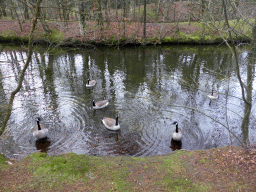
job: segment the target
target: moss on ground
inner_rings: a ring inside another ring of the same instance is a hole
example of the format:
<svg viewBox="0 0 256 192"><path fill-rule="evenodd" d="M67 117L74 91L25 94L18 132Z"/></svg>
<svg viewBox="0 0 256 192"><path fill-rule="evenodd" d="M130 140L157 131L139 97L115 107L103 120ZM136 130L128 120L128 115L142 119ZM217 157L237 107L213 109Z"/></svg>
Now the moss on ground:
<svg viewBox="0 0 256 192"><path fill-rule="evenodd" d="M48 156L44 153L35 153L28 156L22 160L16 162L12 165L5 165L6 159L0 154L0 166L6 166L5 169L0 170L0 191L201 191L233 191L237 189L241 191L251 191L254 189L255 173L256 164L251 164L252 160L256 152L256 148L248 153L242 152L240 148L234 148L227 147L218 149L191 151L177 151L169 155L149 157L110 156L101 157L78 155L74 153L63 154L58 156ZM248 161L243 164L241 164L246 158Z"/></svg>
<svg viewBox="0 0 256 192"><path fill-rule="evenodd" d="M6 163L6 159L1 153L0 156L0 171L4 169L5 167L6 169L5 161Z"/></svg>
<svg viewBox="0 0 256 192"><path fill-rule="evenodd" d="M11 31L5 30L7 31L2 31L4 32L0 33L0 41L4 42L8 42L6 41L11 42L9 41L13 42L17 42L18 43L22 41L23 42L27 42L28 38L24 37L20 37L16 35Z"/></svg>
<svg viewBox="0 0 256 192"><path fill-rule="evenodd" d="M56 30L51 30L51 35L50 33L49 40L52 42L62 42L64 40L65 34L63 32Z"/></svg>

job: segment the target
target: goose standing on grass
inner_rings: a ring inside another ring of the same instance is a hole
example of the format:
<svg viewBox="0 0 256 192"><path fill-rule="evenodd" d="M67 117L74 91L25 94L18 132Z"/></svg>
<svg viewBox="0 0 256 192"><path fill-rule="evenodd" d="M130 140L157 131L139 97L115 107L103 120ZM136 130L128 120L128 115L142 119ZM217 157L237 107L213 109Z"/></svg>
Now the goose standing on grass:
<svg viewBox="0 0 256 192"><path fill-rule="evenodd" d="M37 124L34 129L33 134L33 136L37 139L41 139L46 138L48 133L48 129L46 128L42 125L40 125L40 119L41 121L40 117L38 117L36 118Z"/></svg>
<svg viewBox="0 0 256 192"><path fill-rule="evenodd" d="M109 100L102 100L95 103L95 102L96 101L92 100L93 105L93 109L101 109L109 105Z"/></svg>
<svg viewBox="0 0 256 192"><path fill-rule="evenodd" d="M183 137L181 129L178 128L178 122L176 121L172 123L175 125L176 125L176 129L175 130L172 134L172 139L176 141L181 141Z"/></svg>
<svg viewBox="0 0 256 192"><path fill-rule="evenodd" d="M91 87L95 86L96 82L96 80L91 80L88 78L86 85L86 87Z"/></svg>
<svg viewBox="0 0 256 192"><path fill-rule="evenodd" d="M118 115L116 115L116 119L108 118L109 117L104 117L102 120L103 123L107 129L115 131L116 130L120 129L120 126L118 122Z"/></svg>
<svg viewBox="0 0 256 192"><path fill-rule="evenodd" d="M218 97L218 92L213 89L212 88L212 93L209 95L207 96L212 100L219 98Z"/></svg>

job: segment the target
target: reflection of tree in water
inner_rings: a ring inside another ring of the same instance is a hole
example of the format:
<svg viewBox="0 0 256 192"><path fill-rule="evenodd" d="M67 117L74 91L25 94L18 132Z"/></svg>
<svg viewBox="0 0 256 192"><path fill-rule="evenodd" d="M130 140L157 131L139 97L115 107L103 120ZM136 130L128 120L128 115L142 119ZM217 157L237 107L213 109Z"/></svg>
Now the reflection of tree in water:
<svg viewBox="0 0 256 192"><path fill-rule="evenodd" d="M6 114L6 108L8 104L7 102L6 95L4 91L2 79L3 79L2 71L0 69L0 122L2 125L2 122Z"/></svg>
<svg viewBox="0 0 256 192"><path fill-rule="evenodd" d="M171 142L171 146L170 147L173 151L178 150L182 148L182 141L177 141L172 139Z"/></svg>
<svg viewBox="0 0 256 192"><path fill-rule="evenodd" d="M41 63L37 57L39 68L39 72L43 83L44 93L45 95L49 95L50 100L50 104L53 108L54 112L56 113L58 106L57 100L58 96L58 94L56 93L54 81L54 66L53 68L54 61L54 57L53 55L49 55L48 59L49 61L47 66L46 62L47 64L45 57L47 57L43 54L41 54Z"/></svg>

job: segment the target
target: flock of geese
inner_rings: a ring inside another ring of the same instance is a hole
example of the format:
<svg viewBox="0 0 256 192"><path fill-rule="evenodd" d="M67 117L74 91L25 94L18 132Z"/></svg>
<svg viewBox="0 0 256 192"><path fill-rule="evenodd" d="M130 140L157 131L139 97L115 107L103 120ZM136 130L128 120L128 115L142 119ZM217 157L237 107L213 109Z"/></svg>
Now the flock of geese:
<svg viewBox="0 0 256 192"><path fill-rule="evenodd" d="M47 137L48 133L48 129L44 127L44 126L40 124L40 117L38 117L36 118L37 124L34 129L33 134L33 136L37 139L42 139ZM106 117L103 117L102 122L106 128L110 130L115 131L120 129L120 125L118 122L118 116L117 114L115 119ZM172 134L172 139L176 141L181 141L183 137L183 136L182 132L180 128L178 128L178 122L176 121L171 124L177 126ZM92 99L93 109L98 110L96 109L101 109L109 105L109 100L103 100L96 102L93 100ZM212 100L214 100L218 98L218 93L213 88L212 91L210 95L206 95ZM91 80L89 78L86 84L86 87L91 88L95 86L96 82L96 80Z"/></svg>

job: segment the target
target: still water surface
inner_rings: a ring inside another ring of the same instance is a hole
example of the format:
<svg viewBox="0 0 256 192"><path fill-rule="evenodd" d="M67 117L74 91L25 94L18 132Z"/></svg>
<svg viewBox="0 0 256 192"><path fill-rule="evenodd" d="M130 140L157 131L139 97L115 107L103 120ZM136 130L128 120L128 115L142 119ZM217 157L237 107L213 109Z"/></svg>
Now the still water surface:
<svg viewBox="0 0 256 192"><path fill-rule="evenodd" d="M40 47L34 52L32 62L27 71L21 92L16 95L13 111L5 133L0 138L0 152L7 156L19 159L37 151L44 151L51 155L70 152L100 156L105 155L121 155L148 156L171 153L177 147L189 150L213 148L232 144L237 145L238 141L229 135L227 130L220 123L227 125L241 139L241 133L240 126L243 113L243 104L241 100L241 93L232 62L232 56L227 48L214 46L198 46L194 47L182 46L171 46L167 47L112 49L97 49L93 50L79 49L66 49L48 50ZM18 47L5 47L0 54L0 85L1 123L10 92L16 88L19 72L23 67L26 57L25 49ZM49 128L49 138L42 142L36 141L32 135L32 130L36 123L35 119L39 115L42 119L42 123ZM119 131L108 131L101 122L103 116L114 118L117 113L119 117L119 122L121 127ZM178 121L184 135L182 143L178 146L171 142L171 134L174 130L173 121ZM242 77L246 77L246 65L250 60L250 52L245 49L239 55L241 65ZM100 110L93 110L91 100L97 101L110 98L110 103L107 108ZM207 96L213 88L219 92L219 99L211 103ZM255 142L255 119L253 118L250 125L250 141ZM96 86L89 90L85 85L88 78L97 80ZM253 107L251 115L255 115L255 107ZM256 94L253 90L253 99Z"/></svg>

